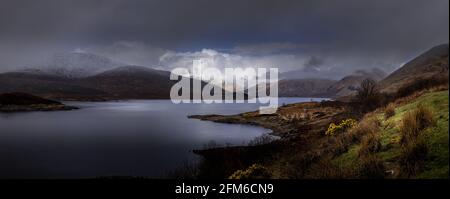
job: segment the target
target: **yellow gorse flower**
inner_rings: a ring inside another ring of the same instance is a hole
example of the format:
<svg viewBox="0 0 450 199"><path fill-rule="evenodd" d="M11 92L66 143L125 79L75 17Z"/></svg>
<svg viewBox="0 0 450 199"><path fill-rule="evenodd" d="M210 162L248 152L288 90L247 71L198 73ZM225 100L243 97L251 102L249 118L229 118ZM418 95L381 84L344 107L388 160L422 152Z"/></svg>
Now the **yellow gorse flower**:
<svg viewBox="0 0 450 199"><path fill-rule="evenodd" d="M238 170L234 172L230 177L229 175L229 179L249 179L256 176L253 175L256 175L266 171L267 169L263 166L259 164L254 164L244 170Z"/></svg>
<svg viewBox="0 0 450 199"><path fill-rule="evenodd" d="M357 121L353 119L345 119L340 122L339 125L337 125L334 123L330 123L330 124L326 132L325 133L326 135L331 136L335 135L336 133L340 133L345 131L350 128L354 127L357 123Z"/></svg>

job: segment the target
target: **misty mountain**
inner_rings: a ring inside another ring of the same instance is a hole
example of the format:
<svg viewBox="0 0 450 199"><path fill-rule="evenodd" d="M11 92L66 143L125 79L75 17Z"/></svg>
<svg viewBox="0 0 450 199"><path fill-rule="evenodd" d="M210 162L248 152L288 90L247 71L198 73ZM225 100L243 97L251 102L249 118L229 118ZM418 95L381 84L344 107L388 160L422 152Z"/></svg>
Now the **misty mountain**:
<svg viewBox="0 0 450 199"><path fill-rule="evenodd" d="M98 100L102 100L109 95L103 91L78 85L72 79L51 74L46 73L39 70L32 70L34 71L10 72L0 74L0 93L19 92L33 94L42 97L54 99L77 100L81 99Z"/></svg>
<svg viewBox="0 0 450 199"><path fill-rule="evenodd" d="M111 68L112 61L100 56L83 53L71 53L70 56L63 56L53 60L60 60L58 66L45 68L30 69L0 74L0 93L13 92L23 92L54 99L79 100L137 99L168 99L170 95L170 89L176 82L169 79L170 72L158 70L140 66L123 66ZM399 88L421 78L430 78L448 75L448 57L449 47L447 43L433 48L409 62L399 69L383 79L387 75L382 71L376 68L369 70L359 70L339 80L311 78L280 79L279 84L279 96L284 97L340 97L354 94L362 81L369 78L378 81L380 90L384 92L394 92ZM302 77L314 71L302 71ZM65 66L69 68L62 70L56 69ZM291 77L296 75L292 72Z"/></svg>
<svg viewBox="0 0 450 199"><path fill-rule="evenodd" d="M114 98L141 99L168 99L170 96L170 90L175 81L171 81L169 78L170 72L151 69L146 67L138 66L123 66L88 77L77 79L76 84L85 87L96 89L108 93L109 97Z"/></svg>
<svg viewBox="0 0 450 199"><path fill-rule="evenodd" d="M442 45L436 46L422 54L417 57L404 65L400 68L392 73L384 79L380 81L378 86L382 92L390 93L395 92L400 88L413 82L417 80L422 79L436 78L448 77L449 73L449 44L443 44Z"/></svg>
<svg viewBox="0 0 450 199"><path fill-rule="evenodd" d="M334 95L328 92L328 88L338 81L326 79L287 79L285 80L281 80L278 82L279 90L279 96L282 97L330 97Z"/></svg>
<svg viewBox="0 0 450 199"><path fill-rule="evenodd" d="M382 79L386 76L386 73L379 69L375 68L374 68L369 71L363 70L359 70L350 75L346 76L332 85L327 89L327 93L334 96L335 97L340 97L354 94L359 87L362 81L366 79L371 79L377 81L381 80Z"/></svg>
<svg viewBox="0 0 450 199"><path fill-rule="evenodd" d="M125 65L114 61L106 57L90 53L80 52L70 52L68 53L59 53L55 54L40 64L36 68L46 73L69 78L76 78L85 77L99 73L111 69Z"/></svg>
<svg viewBox="0 0 450 199"><path fill-rule="evenodd" d="M313 65L309 64L305 64L303 68L296 70L289 71L285 72L281 72L279 75L279 80L286 79L331 79L336 80L340 79L337 77L342 77L343 73L343 71L336 69L338 68L328 67L323 67L325 66L320 67ZM314 60L308 60L310 61L306 63L312 62Z"/></svg>
<svg viewBox="0 0 450 199"><path fill-rule="evenodd" d="M51 72L47 72L37 69L32 69L16 72L11 72L0 74L0 93L15 92L19 92L28 93L52 99L75 100L98 100L121 99L169 99L170 89L175 82L169 79L170 72L165 71L161 71L139 66L122 66L96 74L91 76L79 78L63 76L59 74L57 75Z"/></svg>
<svg viewBox="0 0 450 199"><path fill-rule="evenodd" d="M79 78L71 78L50 73L37 69L30 69L22 71L4 73L0 74L0 93L20 92L27 93L46 98L64 100L86 100L90 101L124 99L170 99L170 91L172 87L177 81L169 80L170 72L158 70L140 66L122 66L90 76ZM191 79L191 98L193 95L192 83L200 80ZM207 82L200 82L203 89ZM221 93L227 92L222 89Z"/></svg>
<svg viewBox="0 0 450 199"><path fill-rule="evenodd" d="M316 78L316 79L307 78L303 79L282 79L278 82L279 88L279 96L282 97L339 97L350 95L356 92L356 90L364 79L372 79L378 81L385 77L387 75L382 70L375 68L370 70L359 70L350 75L346 76L339 80L325 79Z"/></svg>

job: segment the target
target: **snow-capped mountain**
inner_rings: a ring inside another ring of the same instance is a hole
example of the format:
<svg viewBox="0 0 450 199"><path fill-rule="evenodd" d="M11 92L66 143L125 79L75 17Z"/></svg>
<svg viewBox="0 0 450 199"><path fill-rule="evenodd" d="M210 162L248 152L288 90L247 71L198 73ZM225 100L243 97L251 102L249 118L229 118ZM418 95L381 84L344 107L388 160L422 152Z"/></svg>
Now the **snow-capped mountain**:
<svg viewBox="0 0 450 199"><path fill-rule="evenodd" d="M85 77L97 74L116 67L125 65L125 64L111 60L109 58L90 53L80 52L70 52L68 53L59 53L55 54L42 63L37 68L44 72L49 74L61 76L69 78L76 78Z"/></svg>

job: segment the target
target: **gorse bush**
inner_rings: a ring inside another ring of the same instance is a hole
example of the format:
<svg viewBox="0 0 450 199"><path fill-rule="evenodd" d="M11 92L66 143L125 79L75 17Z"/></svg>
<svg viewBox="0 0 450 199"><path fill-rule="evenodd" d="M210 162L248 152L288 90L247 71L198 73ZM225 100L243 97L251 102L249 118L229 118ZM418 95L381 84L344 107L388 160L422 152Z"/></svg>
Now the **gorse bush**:
<svg viewBox="0 0 450 199"><path fill-rule="evenodd" d="M333 150L336 156L347 151L349 147L353 144L358 143L368 135L374 135L379 132L379 121L375 119L371 118L370 119L366 118L365 118L360 121L360 122L356 124L351 128L350 128L344 133L339 136L334 136L327 140L333 145Z"/></svg>
<svg viewBox="0 0 450 199"><path fill-rule="evenodd" d="M270 174L267 169L263 166L259 164L254 164L244 170L238 170L234 172L230 177L229 175L229 179L252 179L265 178L269 178L270 176Z"/></svg>
<svg viewBox="0 0 450 199"><path fill-rule="evenodd" d="M329 136L332 136L336 134L341 133L353 127L357 124L357 121L353 119L344 119L346 120L342 120L337 126L335 123L331 123L328 128L325 134Z"/></svg>
<svg viewBox="0 0 450 199"><path fill-rule="evenodd" d="M359 141L360 141L363 136L370 134L374 134L378 132L379 132L379 121L374 118L369 118L371 119L365 118L364 117L353 129L352 127L346 135L346 140L352 143Z"/></svg>

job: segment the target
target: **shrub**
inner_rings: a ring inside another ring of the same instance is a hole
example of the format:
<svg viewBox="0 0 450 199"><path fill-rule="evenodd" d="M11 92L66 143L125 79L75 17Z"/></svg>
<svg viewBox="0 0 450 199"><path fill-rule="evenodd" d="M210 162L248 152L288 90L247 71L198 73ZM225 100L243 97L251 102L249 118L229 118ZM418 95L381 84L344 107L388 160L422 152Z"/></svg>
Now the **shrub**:
<svg viewBox="0 0 450 199"><path fill-rule="evenodd" d="M386 119L387 119L395 115L395 105L393 103L389 103L386 107L384 111L384 115Z"/></svg>
<svg viewBox="0 0 450 199"><path fill-rule="evenodd" d="M418 137L420 132L424 129L435 124L435 120L434 120L432 111L428 108L420 104L417 108L405 114L402 120L402 123L400 127L400 131L402 136L401 142L404 144L410 141L414 142L414 140Z"/></svg>
<svg viewBox="0 0 450 199"><path fill-rule="evenodd" d="M363 137L361 144L361 147L359 151L359 156L365 156L379 152L381 149L381 145L380 138L377 133L374 133L372 132Z"/></svg>
<svg viewBox="0 0 450 199"><path fill-rule="evenodd" d="M406 177L409 177L414 175L421 169L428 152L428 148L426 144L422 138L420 138L403 146L400 158L401 174Z"/></svg>
<svg viewBox="0 0 450 199"><path fill-rule="evenodd" d="M433 114L430 109L420 104L417 108L405 114L403 118L402 123L400 127L402 149L400 159L401 172L404 176L409 177L415 175L421 168L423 164L423 161L426 157L428 152L428 148L425 142L424 136L422 132L426 128L431 126L435 124L435 121L433 117Z"/></svg>
<svg viewBox="0 0 450 199"><path fill-rule="evenodd" d="M335 151L332 153L336 156L340 154L345 153L348 149L348 148L351 143L346 141L350 138L346 136L348 135L346 134L342 135L344 136L338 136L333 137L331 138L335 138L330 140L332 144L332 147L330 151Z"/></svg>
<svg viewBox="0 0 450 199"><path fill-rule="evenodd" d="M238 170L234 172L230 177L229 175L229 179L248 179L269 178L270 176L270 174L267 169L263 166L259 164L254 164L244 170Z"/></svg>
<svg viewBox="0 0 450 199"><path fill-rule="evenodd" d="M385 167L382 160L378 156L374 155L366 155L368 156L361 157L357 168L359 177L361 178L376 179L384 178L385 176Z"/></svg>
<svg viewBox="0 0 450 199"><path fill-rule="evenodd" d="M335 123L331 123L328 128L325 134L329 136L332 136L338 133L341 133L353 127L357 124L356 120L352 119L344 119L346 120L342 120L337 126Z"/></svg>
<svg viewBox="0 0 450 199"><path fill-rule="evenodd" d="M345 133L345 138L346 142L348 142L353 143L358 141L364 136L370 134L374 134L378 132L379 132L379 121L375 118L364 118L353 128L350 129L346 135Z"/></svg>

